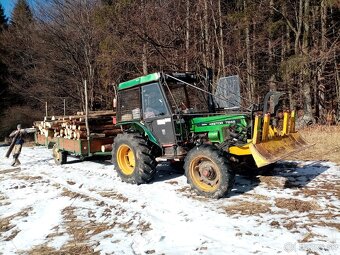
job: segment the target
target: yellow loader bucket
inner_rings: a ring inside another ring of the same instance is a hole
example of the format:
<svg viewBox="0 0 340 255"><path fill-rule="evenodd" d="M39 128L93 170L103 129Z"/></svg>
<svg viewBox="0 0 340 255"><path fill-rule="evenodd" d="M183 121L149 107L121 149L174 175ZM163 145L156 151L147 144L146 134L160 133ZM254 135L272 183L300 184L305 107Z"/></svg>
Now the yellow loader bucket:
<svg viewBox="0 0 340 255"><path fill-rule="evenodd" d="M252 155L258 167L261 167L273 163L286 157L290 155L306 149L314 145L309 144L303 139L299 133L295 132L295 114L294 110L292 113L285 112L284 115L282 131L278 131L274 128L269 125L270 121L270 114L266 114L261 122L260 116L255 117L254 129L254 133L252 142L249 146ZM260 124L262 121L263 126L261 129Z"/></svg>
<svg viewBox="0 0 340 255"><path fill-rule="evenodd" d="M249 148L258 167L261 167L273 163L286 157L290 155L306 149L314 145L309 144L297 133L292 133L287 135L279 137L274 138L265 142L262 142L258 144L250 144Z"/></svg>

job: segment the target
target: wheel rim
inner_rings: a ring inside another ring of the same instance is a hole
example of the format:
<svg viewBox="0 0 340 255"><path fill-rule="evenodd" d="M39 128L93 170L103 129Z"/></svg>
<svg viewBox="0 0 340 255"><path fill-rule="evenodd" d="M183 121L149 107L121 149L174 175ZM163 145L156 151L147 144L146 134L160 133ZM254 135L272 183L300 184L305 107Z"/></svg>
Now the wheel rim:
<svg viewBox="0 0 340 255"><path fill-rule="evenodd" d="M55 148L54 151L53 155L54 153L54 157L56 161L60 161L60 154L57 148Z"/></svg>
<svg viewBox="0 0 340 255"><path fill-rule="evenodd" d="M218 187L220 183L221 175L219 167L211 160L208 158L204 156L200 156L191 161L189 168L190 175L194 185L201 190L207 192L214 192Z"/></svg>
<svg viewBox="0 0 340 255"><path fill-rule="evenodd" d="M124 145L120 145L117 152L117 159L118 165L121 171L126 175L130 175L134 172L135 164L135 157L132 149L127 145L123 144Z"/></svg>

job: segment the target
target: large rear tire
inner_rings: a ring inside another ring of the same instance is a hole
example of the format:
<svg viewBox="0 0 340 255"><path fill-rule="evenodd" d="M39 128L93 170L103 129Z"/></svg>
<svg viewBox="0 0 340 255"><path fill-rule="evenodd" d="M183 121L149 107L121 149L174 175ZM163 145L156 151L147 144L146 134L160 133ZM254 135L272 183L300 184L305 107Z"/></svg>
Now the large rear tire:
<svg viewBox="0 0 340 255"><path fill-rule="evenodd" d="M185 173L188 182L191 186L198 194L206 197L215 198L220 198L226 196L231 190L234 184L235 174L233 170L232 170L226 157L219 149L211 145L201 145L190 150L185 160L185 166L184 164Z"/></svg>
<svg viewBox="0 0 340 255"><path fill-rule="evenodd" d="M151 146L149 146L147 142L143 137L138 134L126 133L118 134L114 141L112 151L112 161L115 168L122 181L129 183L141 184L146 183L151 181L154 176L156 172L156 167L157 163L154 156L152 154Z"/></svg>
<svg viewBox="0 0 340 255"><path fill-rule="evenodd" d="M57 145L58 144L54 144L52 151L53 156L54 160L57 165L61 165L67 163L67 159L68 153L59 149Z"/></svg>

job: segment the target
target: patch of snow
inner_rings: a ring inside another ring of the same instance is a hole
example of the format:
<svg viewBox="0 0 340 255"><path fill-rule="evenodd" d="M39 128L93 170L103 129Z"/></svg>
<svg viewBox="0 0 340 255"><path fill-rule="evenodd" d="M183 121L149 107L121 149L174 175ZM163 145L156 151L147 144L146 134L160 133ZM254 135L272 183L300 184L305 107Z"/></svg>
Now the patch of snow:
<svg viewBox="0 0 340 255"><path fill-rule="evenodd" d="M272 177L287 180L288 186L271 187L255 178L237 176L235 186L229 197L218 200L207 199L195 195L190 189L184 176L172 172L165 166L160 166L158 175L152 183L138 186L121 182L110 163L102 161L93 162L89 161L80 162L71 158L69 164L58 166L54 164L50 150L42 147L23 148L21 158L22 168L9 170L10 159L0 160L0 198L0 220L9 217L13 228L0 233L0 254L14 254L19 250L27 252L36 245L45 245L58 250L75 238L68 231L62 212L67 207L73 208L75 218L87 232L83 240L77 240L86 243L102 254L251 254L305 254L309 245L330 244L328 251L318 250L318 254L336 254L340 251L336 246L340 237L339 231L335 227L339 222L338 218L330 218L330 214L337 215L340 207L336 190L340 177L340 168L331 162L305 162L281 161L276 168ZM317 204L321 208L316 211L308 208L302 212L285 208L277 208L276 199L293 199ZM252 208L244 212L229 212L227 208L255 204L267 206L268 210L251 213L256 209ZM304 194L302 190L317 191L321 184L328 184L331 189L321 193L317 192ZM11 240L7 240L15 231L19 231ZM0 155L5 153L7 148L0 148ZM27 209L27 214L19 213ZM320 216L315 218L314 213ZM304 238L306 242L300 243Z"/></svg>

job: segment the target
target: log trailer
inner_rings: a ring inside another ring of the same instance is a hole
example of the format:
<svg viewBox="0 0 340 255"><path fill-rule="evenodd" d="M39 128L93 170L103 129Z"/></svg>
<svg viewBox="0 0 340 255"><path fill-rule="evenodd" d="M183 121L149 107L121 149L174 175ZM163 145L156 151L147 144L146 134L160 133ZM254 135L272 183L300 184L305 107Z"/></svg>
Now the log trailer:
<svg viewBox="0 0 340 255"><path fill-rule="evenodd" d="M115 113L114 111L97 111L88 113L88 121L90 134L88 138L87 134L85 118L84 112L78 112L77 115L67 116L59 116L45 117L44 121L37 121L33 123L37 131L35 134L35 144L42 145L52 148L53 156L56 164L60 165L67 163L67 159L68 155L74 155L78 157L82 160L89 157L98 156L110 156L112 147L113 139L121 130L118 126L114 125L113 120Z"/></svg>
<svg viewBox="0 0 340 255"><path fill-rule="evenodd" d="M216 101L227 100L235 90L231 90L226 94L214 95L210 92L211 84L211 75L207 75L208 78L202 79L194 73L187 72L181 73L172 73L158 72L127 81L119 84L117 93L116 126L120 126L121 132L115 136L112 148L112 160L114 167L123 182L141 184L149 182L155 176L157 163L161 161L168 161L180 164L182 163L187 180L191 187L199 194L207 197L218 198L226 196L234 186L235 172L239 169L244 169L255 172L264 167L269 166L289 155L310 147L295 130L295 111L284 111L282 127L278 129L274 124L275 110L282 93L278 92L270 92L265 98L264 102L261 106L253 107L247 111L240 111L240 99L234 99L236 107L217 107ZM57 147L54 151L55 157L62 155L63 149Z"/></svg>

